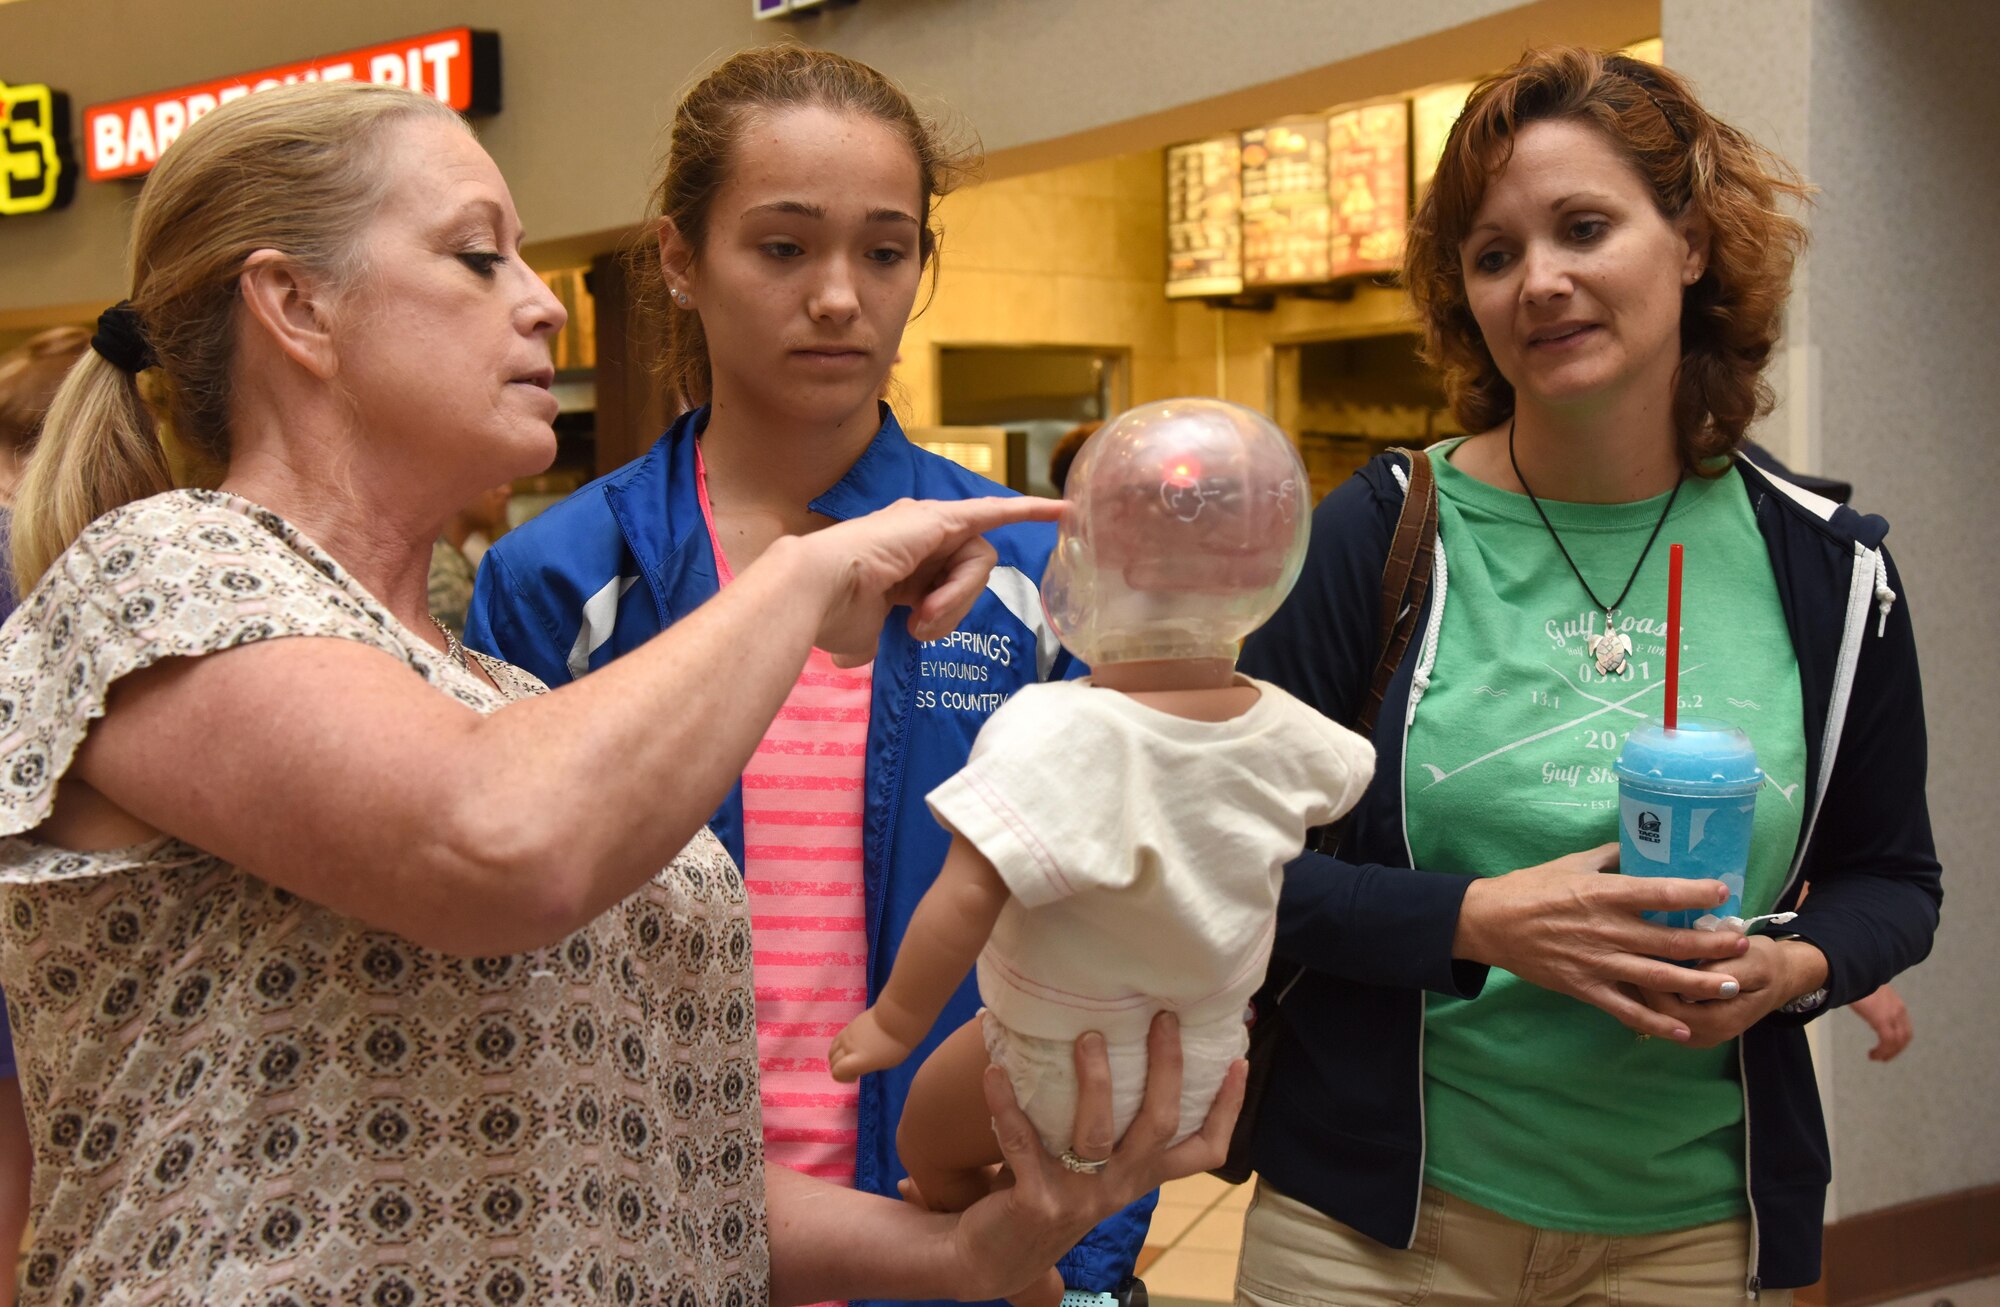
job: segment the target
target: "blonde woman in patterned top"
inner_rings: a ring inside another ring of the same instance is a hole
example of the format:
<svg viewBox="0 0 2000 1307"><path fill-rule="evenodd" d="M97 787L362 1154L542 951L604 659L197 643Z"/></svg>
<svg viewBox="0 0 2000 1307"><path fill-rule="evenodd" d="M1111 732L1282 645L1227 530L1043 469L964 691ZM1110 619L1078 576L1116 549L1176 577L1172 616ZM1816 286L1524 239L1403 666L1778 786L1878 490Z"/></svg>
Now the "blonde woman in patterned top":
<svg viewBox="0 0 2000 1307"><path fill-rule="evenodd" d="M270 91L220 108L186 131L148 181L135 213L131 301L110 312L57 399L17 503L14 564L26 598L0 635L0 975L13 1015L36 1166L22 1300L33 1303L639 1303L742 1307L850 1296L1052 1299L1050 1266L1089 1226L1163 1180L1217 1163L1239 1093L1226 1093L1205 1133L1170 1151L1179 1044L1158 1029L1148 1112L1113 1150L1103 1060L1082 1040L1078 1152L1109 1167L1079 1175L1043 1154L1001 1080L985 1089L1017 1183L954 1217L764 1169L760 1147L748 921L739 874L704 826L815 645L866 658L892 604L923 639L947 632L981 589L993 555L978 533L1048 511L1029 499L908 504L776 545L701 611L615 666L554 694L510 665L464 651L426 616L428 550L446 516L482 488L543 468L554 454L548 342L564 311L520 260L521 233L505 183L460 121L427 97L387 88L328 84ZM219 491L176 490L133 377L153 367L166 383L173 435L228 468Z"/></svg>

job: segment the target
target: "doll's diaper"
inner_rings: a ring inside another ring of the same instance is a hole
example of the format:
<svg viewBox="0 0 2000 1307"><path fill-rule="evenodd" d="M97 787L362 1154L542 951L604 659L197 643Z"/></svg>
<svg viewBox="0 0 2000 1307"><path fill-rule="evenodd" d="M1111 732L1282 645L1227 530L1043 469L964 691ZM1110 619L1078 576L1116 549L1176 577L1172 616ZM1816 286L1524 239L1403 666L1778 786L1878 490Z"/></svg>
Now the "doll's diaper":
<svg viewBox="0 0 2000 1307"><path fill-rule="evenodd" d="M1059 1154L1071 1146L1077 1092L1072 1041L1027 1036L1009 1030L988 1011L982 1024L990 1061L1007 1072L1016 1098L1050 1153ZM1245 1054L1249 1031L1241 1018L1233 1017L1180 1030L1183 1070L1179 1126L1172 1142L1176 1143L1200 1130L1231 1062ZM1147 1068L1147 1044L1142 1040L1106 1043L1112 1088L1114 1136L1121 1137L1137 1115L1144 1093Z"/></svg>

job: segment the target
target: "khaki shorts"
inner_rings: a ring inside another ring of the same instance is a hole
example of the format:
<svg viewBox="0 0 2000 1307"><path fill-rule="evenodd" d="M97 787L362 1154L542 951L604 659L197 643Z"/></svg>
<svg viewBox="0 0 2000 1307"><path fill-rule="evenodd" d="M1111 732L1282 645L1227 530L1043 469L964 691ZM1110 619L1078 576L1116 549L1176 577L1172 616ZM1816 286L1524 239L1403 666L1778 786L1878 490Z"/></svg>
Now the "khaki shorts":
<svg viewBox="0 0 2000 1307"><path fill-rule="evenodd" d="M1387 1248L1259 1181L1246 1221L1236 1289L1238 1307L1651 1307L1729 1307L1749 1301L1745 1286L1748 1271L1749 1221L1738 1218L1656 1235L1606 1236L1539 1230L1426 1185L1415 1240L1409 1250ZM1791 1290L1765 1290L1758 1307L1791 1307Z"/></svg>

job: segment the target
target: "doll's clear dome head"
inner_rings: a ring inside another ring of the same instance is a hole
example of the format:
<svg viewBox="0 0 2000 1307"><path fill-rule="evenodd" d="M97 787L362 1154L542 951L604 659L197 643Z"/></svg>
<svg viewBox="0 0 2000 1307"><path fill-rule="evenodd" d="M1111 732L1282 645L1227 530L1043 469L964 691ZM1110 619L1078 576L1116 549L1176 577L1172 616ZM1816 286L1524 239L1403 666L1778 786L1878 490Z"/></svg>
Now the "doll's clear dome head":
<svg viewBox="0 0 2000 1307"><path fill-rule="evenodd" d="M1069 472L1059 539L1041 586L1045 612L1064 645L1090 665L1158 659L1234 658L1239 642L1274 613L1297 578L1304 558L1310 506L1307 478L1293 443L1270 420L1247 408L1213 399L1174 399L1135 407L1111 421L1085 442Z"/></svg>

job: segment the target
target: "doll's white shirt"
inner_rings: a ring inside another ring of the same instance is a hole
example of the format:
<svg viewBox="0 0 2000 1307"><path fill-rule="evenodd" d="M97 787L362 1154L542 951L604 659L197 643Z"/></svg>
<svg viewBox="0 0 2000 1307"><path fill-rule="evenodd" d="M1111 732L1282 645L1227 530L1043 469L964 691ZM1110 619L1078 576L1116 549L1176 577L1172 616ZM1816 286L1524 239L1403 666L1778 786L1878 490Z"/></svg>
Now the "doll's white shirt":
<svg viewBox="0 0 2000 1307"><path fill-rule="evenodd" d="M1373 774L1373 747L1275 686L1238 675L1261 692L1249 711L1223 722L1177 718L1085 680L1030 685L1015 695L982 727L965 768L928 795L932 813L991 860L1011 893L977 965L980 991L988 1010L1011 1030L1038 1038L1069 1039L1093 1029L1112 1041L1143 1039L1154 1012L1173 1009L1185 1027L1239 1015L1266 972L1284 864L1300 854L1308 829L1330 822L1354 805Z"/></svg>

